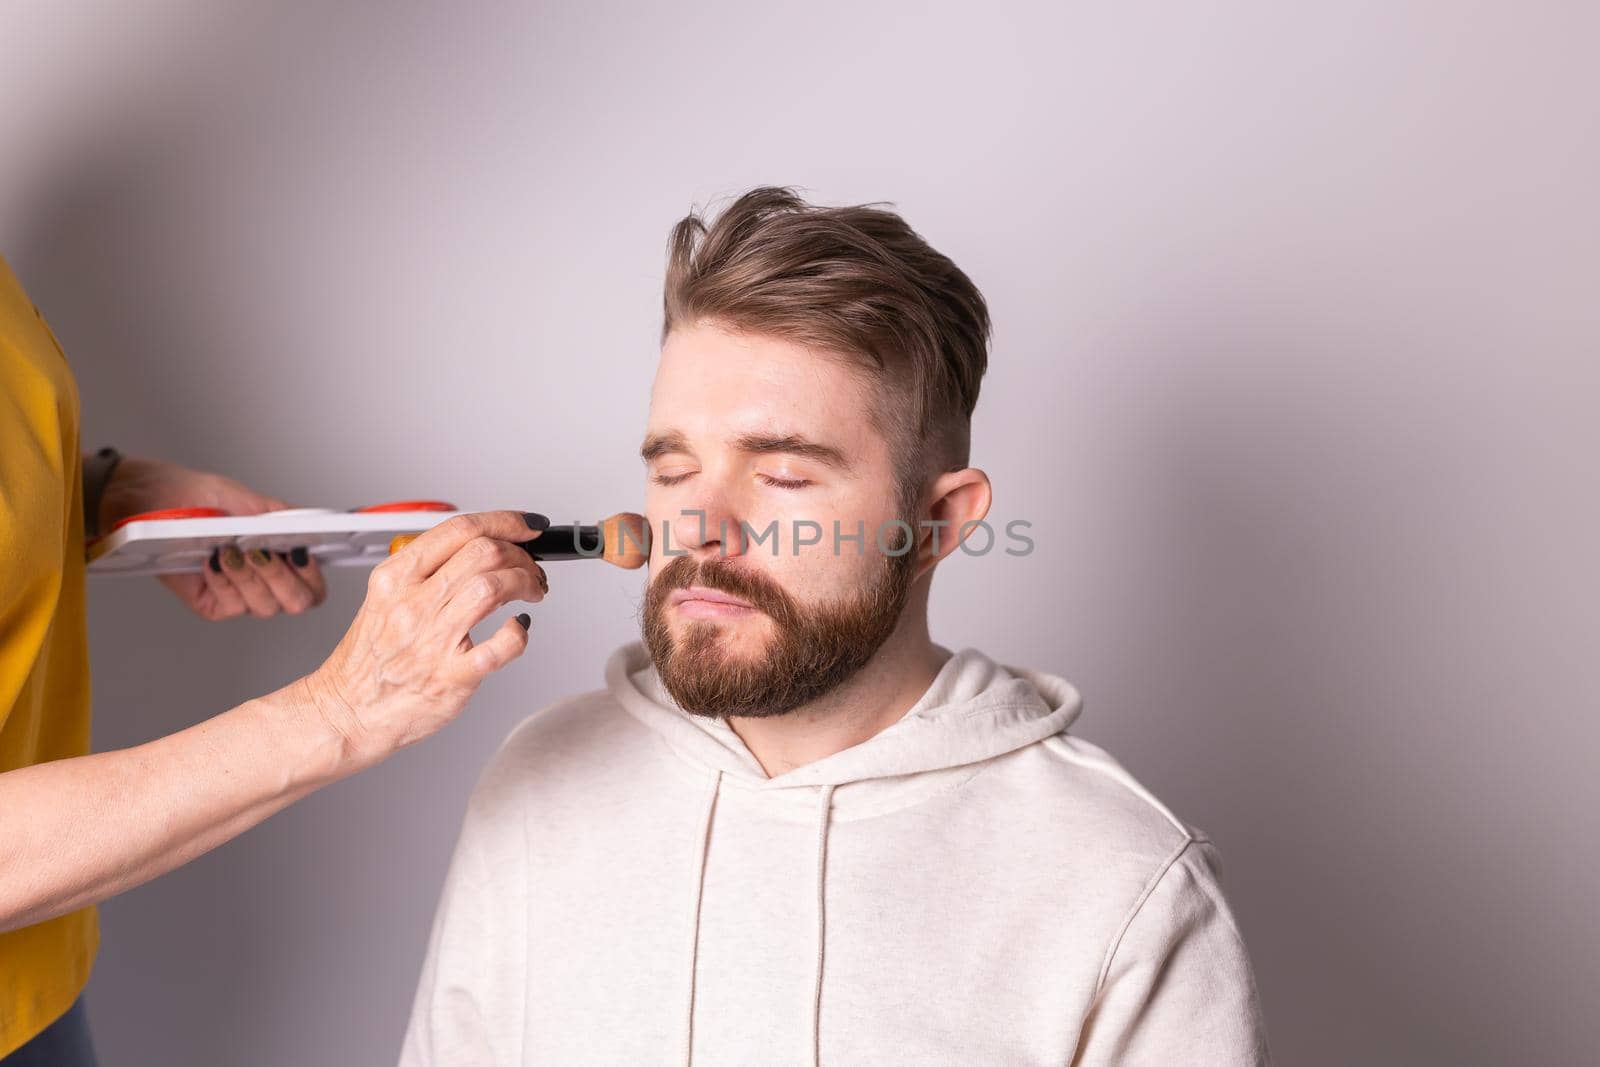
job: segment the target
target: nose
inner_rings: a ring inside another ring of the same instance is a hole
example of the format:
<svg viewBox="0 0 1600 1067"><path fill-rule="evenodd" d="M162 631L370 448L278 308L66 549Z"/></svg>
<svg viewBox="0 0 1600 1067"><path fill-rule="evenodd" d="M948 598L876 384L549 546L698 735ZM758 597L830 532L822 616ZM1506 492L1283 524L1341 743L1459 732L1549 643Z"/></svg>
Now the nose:
<svg viewBox="0 0 1600 1067"><path fill-rule="evenodd" d="M669 521L675 549L689 552L698 559L742 555L745 550L745 540L738 510L732 507L721 496L709 496L693 504L686 504L678 514Z"/></svg>

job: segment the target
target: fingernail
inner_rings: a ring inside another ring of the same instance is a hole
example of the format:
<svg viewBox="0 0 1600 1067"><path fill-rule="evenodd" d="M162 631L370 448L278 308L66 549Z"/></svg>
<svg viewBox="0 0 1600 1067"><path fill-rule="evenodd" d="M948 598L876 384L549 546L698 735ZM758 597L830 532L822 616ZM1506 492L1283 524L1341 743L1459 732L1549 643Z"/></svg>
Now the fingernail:
<svg viewBox="0 0 1600 1067"><path fill-rule="evenodd" d="M208 565L210 570L214 573L221 573L220 554L220 548L214 548L209 558Z"/></svg>
<svg viewBox="0 0 1600 1067"><path fill-rule="evenodd" d="M252 550L249 554L251 561L259 566L266 566L272 562L272 557L271 553L263 549L257 548Z"/></svg>
<svg viewBox="0 0 1600 1067"><path fill-rule="evenodd" d="M224 566L231 570L241 569L245 563L243 555L236 546L229 545L222 553L222 561Z"/></svg>
<svg viewBox="0 0 1600 1067"><path fill-rule="evenodd" d="M309 561L309 555L307 547L301 546L293 549L290 553L290 559L296 567L304 567L308 565Z"/></svg>
<svg viewBox="0 0 1600 1067"><path fill-rule="evenodd" d="M542 532L550 526L550 520L545 516L538 513L524 513L523 516L525 522L530 529Z"/></svg>
<svg viewBox="0 0 1600 1067"><path fill-rule="evenodd" d="M538 572L542 593L547 594L549 588L547 575L542 568Z"/></svg>
<svg viewBox="0 0 1600 1067"><path fill-rule="evenodd" d="M526 632L531 628L531 616L527 613L523 613L516 616L516 620Z"/></svg>

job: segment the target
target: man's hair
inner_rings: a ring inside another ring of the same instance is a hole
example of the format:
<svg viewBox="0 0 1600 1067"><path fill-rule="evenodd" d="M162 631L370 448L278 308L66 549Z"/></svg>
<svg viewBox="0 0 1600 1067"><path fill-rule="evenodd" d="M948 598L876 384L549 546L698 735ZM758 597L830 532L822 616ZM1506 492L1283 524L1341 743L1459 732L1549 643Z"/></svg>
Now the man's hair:
<svg viewBox="0 0 1600 1067"><path fill-rule="evenodd" d="M937 471L961 469L969 463L971 417L985 370L991 328L986 302L972 281L948 258L936 251L898 215L872 204L832 207L809 205L791 189L769 186L752 189L729 204L710 225L692 212L671 231L664 295L663 343L672 330L706 321L725 329L775 337L801 345L840 352L867 371L884 403L875 420L891 446L904 511L914 506L925 479Z"/></svg>

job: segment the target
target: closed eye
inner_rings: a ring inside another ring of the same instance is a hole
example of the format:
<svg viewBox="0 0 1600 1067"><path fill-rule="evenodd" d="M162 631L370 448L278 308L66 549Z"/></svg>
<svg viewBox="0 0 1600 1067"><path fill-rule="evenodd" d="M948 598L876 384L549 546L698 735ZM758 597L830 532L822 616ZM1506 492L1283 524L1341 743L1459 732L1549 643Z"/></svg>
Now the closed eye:
<svg viewBox="0 0 1600 1067"><path fill-rule="evenodd" d="M766 484L783 489L799 489L812 484L809 480L800 479L794 480L776 478L765 474L758 475Z"/></svg>
<svg viewBox="0 0 1600 1067"><path fill-rule="evenodd" d="M773 487L789 490L797 490L813 484L810 480L800 479L783 479L763 474L757 476L766 484ZM690 477L692 472L687 472L682 474L672 475L652 475L651 479L655 484L663 486L670 486L678 484Z"/></svg>
<svg viewBox="0 0 1600 1067"><path fill-rule="evenodd" d="M690 476L689 472L675 475L656 475L652 476L652 481L659 485L668 486L678 484Z"/></svg>

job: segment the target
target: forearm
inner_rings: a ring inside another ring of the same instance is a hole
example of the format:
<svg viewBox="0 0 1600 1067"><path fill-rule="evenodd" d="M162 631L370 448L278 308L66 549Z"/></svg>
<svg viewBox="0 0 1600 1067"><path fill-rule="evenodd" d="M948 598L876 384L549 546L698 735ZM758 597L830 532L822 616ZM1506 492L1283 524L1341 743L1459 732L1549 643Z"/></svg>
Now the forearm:
<svg viewBox="0 0 1600 1067"><path fill-rule="evenodd" d="M36 765L0 774L0 931L35 923L103 900L187 863L320 787L354 771L339 734L326 726L304 680L270 695L243 704L188 729L133 748Z"/></svg>
<svg viewBox="0 0 1600 1067"><path fill-rule="evenodd" d="M484 677L519 657L527 647L528 615L506 620L488 639L474 643L469 631L506 603L542 601L548 582L522 542L545 529L524 513L505 511L452 518L375 567L362 608L327 662L299 682L175 734L132 749L40 764L0 774L0 931L27 925L97 902L172 870L260 822L319 787L379 762L397 749L432 734L458 715Z"/></svg>

